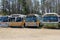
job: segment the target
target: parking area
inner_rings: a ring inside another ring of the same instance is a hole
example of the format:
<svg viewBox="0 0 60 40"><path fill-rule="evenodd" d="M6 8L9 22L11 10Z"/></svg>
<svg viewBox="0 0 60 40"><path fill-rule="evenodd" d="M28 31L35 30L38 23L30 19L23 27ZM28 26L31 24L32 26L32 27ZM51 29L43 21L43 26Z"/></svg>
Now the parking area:
<svg viewBox="0 0 60 40"><path fill-rule="evenodd" d="M39 29L27 28L0 28L0 40L60 40L60 30L56 29Z"/></svg>

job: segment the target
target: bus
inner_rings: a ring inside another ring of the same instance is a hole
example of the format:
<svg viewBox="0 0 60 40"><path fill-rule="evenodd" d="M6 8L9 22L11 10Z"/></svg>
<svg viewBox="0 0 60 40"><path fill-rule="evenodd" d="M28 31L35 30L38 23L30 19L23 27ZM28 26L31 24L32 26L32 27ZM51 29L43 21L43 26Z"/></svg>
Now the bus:
<svg viewBox="0 0 60 40"><path fill-rule="evenodd" d="M59 15L56 13L46 13L42 16L43 18L43 22L45 27L47 25L49 27L58 28L58 19Z"/></svg>
<svg viewBox="0 0 60 40"><path fill-rule="evenodd" d="M60 22L60 15L59 17L59 24Z"/></svg>
<svg viewBox="0 0 60 40"><path fill-rule="evenodd" d="M39 21L37 16L36 18L36 16L32 14L31 16L30 14L26 16L25 19L25 25L23 26L28 27L39 27L40 26L40 22Z"/></svg>
<svg viewBox="0 0 60 40"><path fill-rule="evenodd" d="M8 27L8 16L0 16L0 27Z"/></svg>
<svg viewBox="0 0 60 40"><path fill-rule="evenodd" d="M59 17L59 28L60 26L60 15Z"/></svg>
<svg viewBox="0 0 60 40"><path fill-rule="evenodd" d="M11 27L15 27L13 28L17 27L16 28L24 27L24 22L23 18L19 17L9 17L9 26Z"/></svg>

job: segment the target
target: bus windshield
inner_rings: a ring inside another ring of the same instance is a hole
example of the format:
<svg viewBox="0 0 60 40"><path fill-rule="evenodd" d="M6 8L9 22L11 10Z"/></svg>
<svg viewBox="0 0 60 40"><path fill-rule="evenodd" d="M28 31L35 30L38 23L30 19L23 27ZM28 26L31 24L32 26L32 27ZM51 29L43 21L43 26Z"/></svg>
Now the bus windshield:
<svg viewBox="0 0 60 40"><path fill-rule="evenodd" d="M27 16L25 20L27 21L25 22L36 22L37 20L36 16Z"/></svg>
<svg viewBox="0 0 60 40"><path fill-rule="evenodd" d="M8 22L8 17L0 17L0 22Z"/></svg>
<svg viewBox="0 0 60 40"><path fill-rule="evenodd" d="M44 16L43 19L43 21L48 22L57 22L58 21L58 17L56 16Z"/></svg>

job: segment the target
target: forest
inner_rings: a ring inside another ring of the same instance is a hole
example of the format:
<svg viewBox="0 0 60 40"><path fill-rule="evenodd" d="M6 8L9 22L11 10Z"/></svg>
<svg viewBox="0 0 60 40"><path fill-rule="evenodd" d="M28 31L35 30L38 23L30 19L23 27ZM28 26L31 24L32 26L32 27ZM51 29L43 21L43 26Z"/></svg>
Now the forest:
<svg viewBox="0 0 60 40"><path fill-rule="evenodd" d="M33 14L31 13L36 14L41 14L39 15L46 13L56 13L60 14L60 1L58 0L1 0L0 7L0 14L6 15L15 14Z"/></svg>

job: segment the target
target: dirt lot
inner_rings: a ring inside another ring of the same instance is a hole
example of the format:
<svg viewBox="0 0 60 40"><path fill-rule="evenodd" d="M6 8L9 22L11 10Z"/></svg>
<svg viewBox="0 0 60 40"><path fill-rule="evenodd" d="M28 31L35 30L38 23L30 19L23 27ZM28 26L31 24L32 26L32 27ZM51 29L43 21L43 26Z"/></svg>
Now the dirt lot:
<svg viewBox="0 0 60 40"><path fill-rule="evenodd" d="M0 28L0 40L60 40L60 30L52 29L35 29L23 28Z"/></svg>

